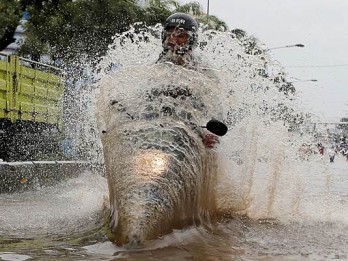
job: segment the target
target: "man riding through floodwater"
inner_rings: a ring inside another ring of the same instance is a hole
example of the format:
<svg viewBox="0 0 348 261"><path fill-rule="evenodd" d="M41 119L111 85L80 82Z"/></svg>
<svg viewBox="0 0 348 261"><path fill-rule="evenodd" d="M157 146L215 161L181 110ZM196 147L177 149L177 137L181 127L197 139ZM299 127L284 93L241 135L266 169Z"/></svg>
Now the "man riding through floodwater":
<svg viewBox="0 0 348 261"><path fill-rule="evenodd" d="M193 49L198 46L198 24L195 19L191 16L187 14L181 13L175 13L166 19L162 33L162 42L163 50L157 62L171 62L177 65L180 65L194 69L196 63L192 54Z"/></svg>
<svg viewBox="0 0 348 261"><path fill-rule="evenodd" d="M175 13L168 17L165 22L162 33L162 44L163 50L158 59L157 63L169 62L174 64L183 66L189 69L198 70L197 62L192 52L194 48L198 47L198 24L194 18L191 15L183 13ZM203 138L203 142L207 148L214 148L215 144L219 142L218 137L210 133L206 133Z"/></svg>

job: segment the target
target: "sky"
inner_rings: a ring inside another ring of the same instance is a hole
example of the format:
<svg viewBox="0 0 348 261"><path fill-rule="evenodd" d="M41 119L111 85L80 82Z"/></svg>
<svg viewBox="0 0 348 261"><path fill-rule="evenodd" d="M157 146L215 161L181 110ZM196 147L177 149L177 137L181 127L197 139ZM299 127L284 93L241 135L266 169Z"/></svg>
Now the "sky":
<svg viewBox="0 0 348 261"><path fill-rule="evenodd" d="M348 52L348 19L346 19L348 8L348 0L209 0L209 13L226 22L231 30L236 28L245 30L249 35L253 35L269 48L279 47L301 43L306 46L302 48L297 47L274 49L269 51L273 59L281 63L288 75L288 81L292 81L298 93L300 101L306 109L319 116L321 122L338 122L343 117L348 117ZM206 11L208 0L197 0ZM192 1L186 0L180 0L181 5ZM313 79L318 81L309 81Z"/></svg>

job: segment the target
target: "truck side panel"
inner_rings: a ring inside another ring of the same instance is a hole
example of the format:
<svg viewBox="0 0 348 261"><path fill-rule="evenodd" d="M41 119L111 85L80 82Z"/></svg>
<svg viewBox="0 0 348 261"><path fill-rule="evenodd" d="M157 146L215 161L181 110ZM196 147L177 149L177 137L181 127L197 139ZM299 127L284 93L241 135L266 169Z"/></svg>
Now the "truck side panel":
<svg viewBox="0 0 348 261"><path fill-rule="evenodd" d="M60 146L62 138L62 134L61 130L62 124L64 87L60 76L55 74L60 69L14 56L0 56L0 159L8 161L49 160L57 160L60 156Z"/></svg>
<svg viewBox="0 0 348 261"><path fill-rule="evenodd" d="M13 95L11 71L11 66L9 62L9 56L4 56L4 60L0 60L0 119L4 118L8 118L9 119L13 117L11 114L10 109L12 106L13 99Z"/></svg>
<svg viewBox="0 0 348 261"><path fill-rule="evenodd" d="M31 68L21 64L21 59L12 55L11 57L7 57L6 61L0 60L0 119L9 119L12 123L17 120L26 121L41 122L51 124L56 124L61 125L62 111L62 99L64 88L60 77L54 74Z"/></svg>

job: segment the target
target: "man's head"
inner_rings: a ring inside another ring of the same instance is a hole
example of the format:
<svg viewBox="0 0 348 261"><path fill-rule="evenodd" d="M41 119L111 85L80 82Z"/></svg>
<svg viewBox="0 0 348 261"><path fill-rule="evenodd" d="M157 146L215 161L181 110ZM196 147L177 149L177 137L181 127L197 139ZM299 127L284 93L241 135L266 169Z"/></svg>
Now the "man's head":
<svg viewBox="0 0 348 261"><path fill-rule="evenodd" d="M197 32L198 30L198 25L194 18L188 14L180 13L175 13L167 18L165 22L164 27L162 34L162 45L165 51L171 50L177 54L182 55L193 49L197 46L198 38Z"/></svg>

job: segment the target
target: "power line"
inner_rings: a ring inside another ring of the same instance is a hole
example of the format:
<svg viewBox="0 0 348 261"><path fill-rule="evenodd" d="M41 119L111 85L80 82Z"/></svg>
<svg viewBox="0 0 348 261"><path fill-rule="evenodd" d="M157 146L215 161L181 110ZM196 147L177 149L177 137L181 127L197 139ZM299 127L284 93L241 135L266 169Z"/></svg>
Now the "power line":
<svg viewBox="0 0 348 261"><path fill-rule="evenodd" d="M283 67L290 68L301 68L316 67L323 67L321 68L328 67L347 67L348 65L348 64L339 64L335 65L316 65L300 66L285 66Z"/></svg>

